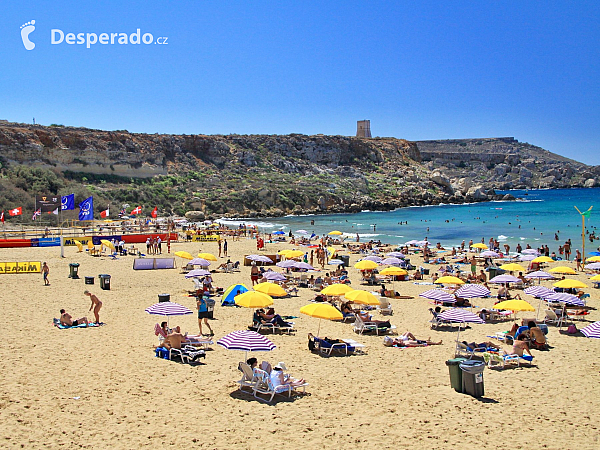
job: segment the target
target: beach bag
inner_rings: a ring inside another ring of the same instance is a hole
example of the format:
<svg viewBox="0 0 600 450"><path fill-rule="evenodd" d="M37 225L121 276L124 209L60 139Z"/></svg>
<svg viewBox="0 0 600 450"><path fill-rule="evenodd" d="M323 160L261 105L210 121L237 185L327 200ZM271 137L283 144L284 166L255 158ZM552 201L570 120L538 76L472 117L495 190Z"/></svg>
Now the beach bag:
<svg viewBox="0 0 600 450"><path fill-rule="evenodd" d="M576 334L578 332L577 327L573 324L571 324L567 329L567 333L572 334Z"/></svg>

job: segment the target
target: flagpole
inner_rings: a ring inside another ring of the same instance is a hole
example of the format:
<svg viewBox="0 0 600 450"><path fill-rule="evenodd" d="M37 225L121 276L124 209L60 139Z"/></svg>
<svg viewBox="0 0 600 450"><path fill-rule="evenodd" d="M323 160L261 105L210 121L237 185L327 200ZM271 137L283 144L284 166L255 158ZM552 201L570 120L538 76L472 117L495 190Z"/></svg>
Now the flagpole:
<svg viewBox="0 0 600 450"><path fill-rule="evenodd" d="M582 217L582 251L583 253L582 260L585 265L586 256L585 251L585 218L587 213L588 217L593 207L593 204L588 210L583 213L575 206L574 207Z"/></svg>

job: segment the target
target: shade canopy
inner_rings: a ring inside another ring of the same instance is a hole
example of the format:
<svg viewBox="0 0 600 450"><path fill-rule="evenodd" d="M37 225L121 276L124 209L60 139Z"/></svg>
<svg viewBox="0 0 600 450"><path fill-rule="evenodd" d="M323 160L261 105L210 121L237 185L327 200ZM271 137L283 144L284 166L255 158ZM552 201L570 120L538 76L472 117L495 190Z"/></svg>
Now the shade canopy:
<svg viewBox="0 0 600 450"><path fill-rule="evenodd" d="M513 283L517 283L521 281L520 279L514 276L506 274L502 274L495 277L494 277L488 281L491 283L496 284Z"/></svg>
<svg viewBox="0 0 600 450"><path fill-rule="evenodd" d="M273 263L273 260L265 255L252 254L247 256L246 255L246 259L253 261L269 263Z"/></svg>
<svg viewBox="0 0 600 450"><path fill-rule="evenodd" d="M461 285L465 283L464 281L457 277L451 276L444 276L439 278L433 283L438 284L452 284Z"/></svg>
<svg viewBox="0 0 600 450"><path fill-rule="evenodd" d="M500 257L500 254L494 251L488 250L483 252L479 255L482 257L489 258L496 258Z"/></svg>
<svg viewBox="0 0 600 450"><path fill-rule="evenodd" d="M328 286L321 290L321 294L325 295L336 296L344 295L345 293L353 290L349 285L345 284L336 283Z"/></svg>
<svg viewBox="0 0 600 450"><path fill-rule="evenodd" d="M300 312L309 316L322 319L331 320L342 320L343 316L341 312L331 305L327 303L311 303L300 308Z"/></svg>
<svg viewBox="0 0 600 450"><path fill-rule="evenodd" d="M205 270L201 269L195 269L185 274L185 278L189 278L202 277L209 275L210 275L210 271Z"/></svg>
<svg viewBox="0 0 600 450"><path fill-rule="evenodd" d="M439 302L446 303L456 303L456 298L452 295L445 291L440 289L431 289L418 295L418 296Z"/></svg>
<svg viewBox="0 0 600 450"><path fill-rule="evenodd" d="M256 332L248 330L241 330L232 332L217 341L217 344L229 350L235 350L248 352L261 351L273 351L277 346L266 337Z"/></svg>
<svg viewBox="0 0 600 450"><path fill-rule="evenodd" d="M362 260L367 260L375 262L379 264L381 263L383 259L381 257L374 255L370 255L366 257Z"/></svg>
<svg viewBox="0 0 600 450"><path fill-rule="evenodd" d="M185 315L194 313L188 308L184 306L174 302L159 302L145 309L145 312L152 315L172 316Z"/></svg>
<svg viewBox="0 0 600 450"><path fill-rule="evenodd" d="M551 274L547 272L543 271L535 271L525 275L525 278L530 279L554 279L555 277Z"/></svg>
<svg viewBox="0 0 600 450"><path fill-rule="evenodd" d="M367 291L361 290L352 290L345 293L344 296L347 299L359 304L372 305L379 305L380 303L379 298L371 293Z"/></svg>
<svg viewBox="0 0 600 450"><path fill-rule="evenodd" d="M589 338L596 338L600 339L600 321L591 324L585 327L580 330L582 334Z"/></svg>
<svg viewBox="0 0 600 450"><path fill-rule="evenodd" d="M465 284L458 289L454 293L456 297L461 298L470 298L487 297L491 295L491 291L483 285L477 284Z"/></svg>
<svg viewBox="0 0 600 450"><path fill-rule="evenodd" d="M480 317L469 311L462 308L454 308L445 311L437 316L441 319L447 321L459 323L478 323L482 324L486 322Z"/></svg>
<svg viewBox="0 0 600 450"><path fill-rule="evenodd" d="M205 267L208 267L211 263L207 260L203 258L195 258L186 263L189 265L197 265Z"/></svg>
<svg viewBox="0 0 600 450"><path fill-rule="evenodd" d="M518 271L522 272L526 270L525 268L520 265L516 263L507 263L509 264L504 264L500 266L500 268L506 271Z"/></svg>
<svg viewBox="0 0 600 450"><path fill-rule="evenodd" d="M194 258L189 252L183 251L178 251L174 253L177 256L182 258L191 260Z"/></svg>
<svg viewBox="0 0 600 450"><path fill-rule="evenodd" d="M579 288L587 288L588 286L584 283L580 281L572 279L563 279L553 284L553 286L560 288L574 289Z"/></svg>
<svg viewBox="0 0 600 450"><path fill-rule="evenodd" d="M548 272L562 274L572 274L570 275L576 274L576 272L573 268L565 266L559 266L552 269L548 270Z"/></svg>
<svg viewBox="0 0 600 450"><path fill-rule="evenodd" d="M249 291L236 296L235 295L234 300L236 305L248 308L264 308L273 304L273 300L271 296L260 292L254 291Z"/></svg>
<svg viewBox="0 0 600 450"><path fill-rule="evenodd" d="M541 263L546 263L553 262L555 261L551 258L546 256L539 256L532 260L532 262Z"/></svg>
<svg viewBox="0 0 600 450"><path fill-rule="evenodd" d="M487 250L488 248L489 247L485 244L481 243L476 243L471 246L473 248L475 248Z"/></svg>
<svg viewBox="0 0 600 450"><path fill-rule="evenodd" d="M214 255L210 253L199 253L197 256L200 258L202 258L208 261L217 261L217 257Z"/></svg>
<svg viewBox="0 0 600 450"><path fill-rule="evenodd" d="M566 293L557 293L555 292L544 297L545 300L551 302L556 302L579 306L585 306L585 302L581 299L578 296Z"/></svg>
<svg viewBox="0 0 600 450"><path fill-rule="evenodd" d="M524 292L525 294L540 298L542 298L549 295L555 293L552 290L543 286L533 286L525 289Z"/></svg>
<svg viewBox="0 0 600 450"><path fill-rule="evenodd" d="M401 276L406 275L408 274L407 270L401 268L395 267L389 267L384 269L379 272L381 275L392 276Z"/></svg>
<svg viewBox="0 0 600 450"><path fill-rule="evenodd" d="M283 297L287 295L287 292L280 286L274 283L268 282L263 282L265 283L260 283L254 286L255 291L266 294L273 297Z"/></svg>
<svg viewBox="0 0 600 450"><path fill-rule="evenodd" d="M274 271L267 271L263 273L263 277L268 280L271 281L285 281L286 277L282 274Z"/></svg>
<svg viewBox="0 0 600 450"><path fill-rule="evenodd" d="M522 300L514 299L512 300L508 300L500 302L494 305L494 308L500 310L523 311L535 311L534 307L526 301Z"/></svg>
<svg viewBox="0 0 600 450"><path fill-rule="evenodd" d="M100 241L102 245L103 245L115 251L115 247L113 243L111 241L104 239Z"/></svg>
<svg viewBox="0 0 600 450"><path fill-rule="evenodd" d="M355 268L361 270L370 270L374 269L378 267L378 264L372 261L368 260L361 260L354 265Z"/></svg>
<svg viewBox="0 0 600 450"><path fill-rule="evenodd" d="M342 235L343 233L341 231L335 230L328 233L330 235Z"/></svg>

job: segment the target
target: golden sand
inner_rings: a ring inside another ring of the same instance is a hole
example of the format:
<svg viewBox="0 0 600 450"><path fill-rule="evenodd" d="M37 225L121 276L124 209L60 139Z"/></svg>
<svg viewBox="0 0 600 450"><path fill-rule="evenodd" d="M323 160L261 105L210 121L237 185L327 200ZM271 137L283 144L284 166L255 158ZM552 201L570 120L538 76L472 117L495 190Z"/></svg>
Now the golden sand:
<svg viewBox="0 0 600 450"><path fill-rule="evenodd" d="M416 295L432 287L405 282L394 284L402 294L416 296L411 300L391 300L395 312L390 319L400 332L410 331L420 338L444 339L441 346L403 349L383 347L381 336L357 336L349 324L322 321L321 336L356 339L367 346L367 355L324 358L307 350L307 334L316 332L319 321L298 312L316 292L301 288L298 297L275 299L277 313L296 316L296 335L268 335L278 347L273 352L253 354L272 363L284 361L292 375L308 379L308 395L290 401L279 396L272 406L236 389L242 352L228 351L215 344L202 365L192 366L156 358L152 347L158 342L152 327L162 318L146 314L143 309L157 302L158 293L171 293L171 299L195 310L194 299L182 295L193 286L178 270L132 271L133 257L95 258L69 247L62 259L58 248L0 249L1 261L48 261L51 285L44 288L41 274L1 275L2 332L0 406L0 448L70 447L101 448L177 447L182 448L458 448L600 448L598 424L600 405L600 341L561 334L552 326L548 336L552 349L548 352L532 351L535 357L533 367L485 371L485 397L479 400L452 390L445 361L453 357L455 332L430 330L429 301ZM52 326L52 320L63 307L75 317L93 317L83 291L89 287L104 303L100 316L105 325L97 328L60 330ZM217 303L213 325L217 338L250 325L252 311L244 308L222 307ZM474 325L462 334L469 341L487 340L486 336L511 327L510 323ZM250 284L249 267L242 267L242 272L213 274L214 284L225 288L234 283ZM228 242L233 262L255 251L255 240ZM217 243L175 243L172 250L217 252ZM198 331L196 314L171 318L170 323L194 334ZM97 275L111 274L112 290L100 290ZM70 261L80 263L79 280L68 279ZM589 306L600 307L598 290L590 289ZM349 268L353 288L370 289L359 285L357 270ZM97 277L95 286L84 285L84 275ZM287 246L267 243L267 254ZM493 299L476 300L478 306L491 307ZM591 311L590 320L600 320L600 311ZM582 273L573 278L588 280ZM351 264L359 258L351 255Z"/></svg>

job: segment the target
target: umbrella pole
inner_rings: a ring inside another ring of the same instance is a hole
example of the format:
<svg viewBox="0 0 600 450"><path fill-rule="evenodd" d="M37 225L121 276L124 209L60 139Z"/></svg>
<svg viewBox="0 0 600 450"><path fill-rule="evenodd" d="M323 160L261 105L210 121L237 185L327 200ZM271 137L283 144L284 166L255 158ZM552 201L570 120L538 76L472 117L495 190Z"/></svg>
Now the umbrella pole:
<svg viewBox="0 0 600 450"><path fill-rule="evenodd" d="M320 331L321 319L319 319L319 323L318 328L317 337L320 337Z"/></svg>

